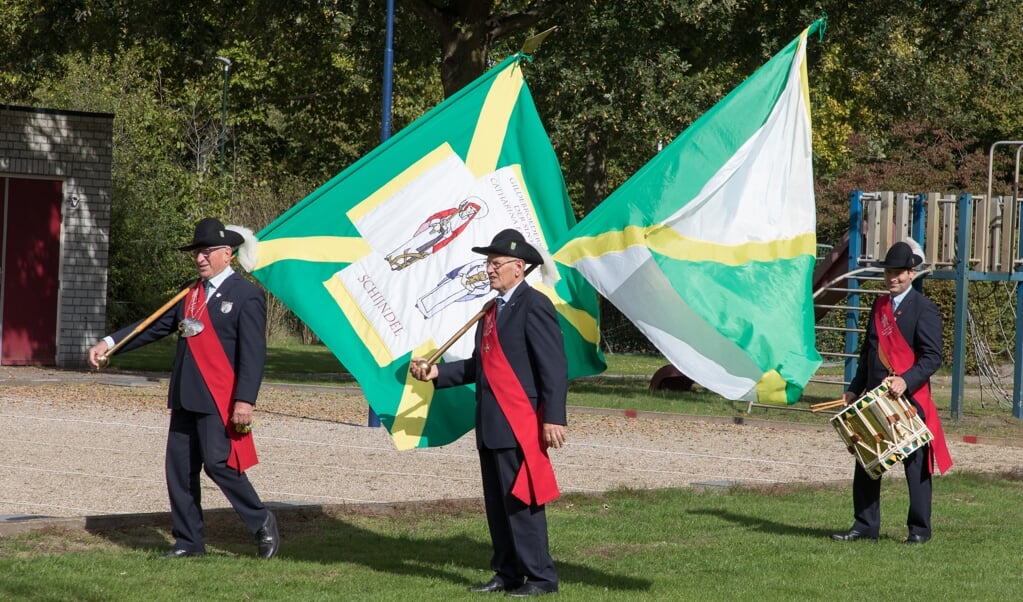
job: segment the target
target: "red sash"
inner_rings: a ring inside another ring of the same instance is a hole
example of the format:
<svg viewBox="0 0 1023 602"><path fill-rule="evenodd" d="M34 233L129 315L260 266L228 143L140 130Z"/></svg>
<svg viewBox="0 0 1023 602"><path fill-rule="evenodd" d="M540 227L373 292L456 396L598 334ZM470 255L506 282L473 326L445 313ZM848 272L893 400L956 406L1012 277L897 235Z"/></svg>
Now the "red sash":
<svg viewBox="0 0 1023 602"><path fill-rule="evenodd" d="M187 342L201 374L215 401L231 444L227 465L242 473L259 462L251 432L243 434L238 432L229 424L235 376L233 368L211 322L208 311L198 310L198 316L190 316L185 312L186 317L201 319L204 329L198 334L187 338ZM199 280L196 285L197 301L194 305L202 308L206 307L203 281Z"/></svg>
<svg viewBox="0 0 1023 602"><path fill-rule="evenodd" d="M557 498L560 494L547 450L540 443L542 417L537 415L517 376L512 369L502 348L496 330L496 306L492 306L485 316L481 346L482 368L499 406L510 425L516 440L523 452L524 459L511 491L512 495L527 505L542 505Z"/></svg>
<svg viewBox="0 0 1023 602"><path fill-rule="evenodd" d="M880 359L892 374L901 375L912 367L916 360L915 355L896 325L890 295L885 295L878 300L875 311L874 326L878 335ZM948 450L939 416L930 393L929 382L925 381L917 390L908 393L921 407L925 415L925 422L934 438L929 447L929 465L932 470L936 464L940 474L944 474L953 464Z"/></svg>

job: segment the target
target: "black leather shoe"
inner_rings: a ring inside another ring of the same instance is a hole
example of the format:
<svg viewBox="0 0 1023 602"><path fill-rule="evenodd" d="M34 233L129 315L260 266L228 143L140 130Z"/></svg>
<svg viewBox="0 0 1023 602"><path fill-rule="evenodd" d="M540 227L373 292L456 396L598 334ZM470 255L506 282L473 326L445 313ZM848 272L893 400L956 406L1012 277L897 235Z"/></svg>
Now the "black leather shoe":
<svg viewBox="0 0 1023 602"><path fill-rule="evenodd" d="M195 552L179 548L172 548L163 554L160 558L173 559L191 557L199 557L203 556L203 552Z"/></svg>
<svg viewBox="0 0 1023 602"><path fill-rule="evenodd" d="M904 542L906 544L922 544L926 543L930 540L930 536L926 536L917 534L910 534Z"/></svg>
<svg viewBox="0 0 1023 602"><path fill-rule="evenodd" d="M852 529L845 533L835 533L831 535L831 539L835 541L854 541L862 539L865 539L875 543L877 542L877 537L870 537L868 534Z"/></svg>
<svg viewBox="0 0 1023 602"><path fill-rule="evenodd" d="M508 596L517 597L524 597L537 596L556 593L558 589L556 584L543 584L527 582L522 586L507 593Z"/></svg>
<svg viewBox="0 0 1023 602"><path fill-rule="evenodd" d="M268 511L267 517L263 525L255 535L258 546L258 552L259 556L265 559L272 559L278 552L280 544L280 538L276 519L273 513Z"/></svg>
<svg viewBox="0 0 1023 602"><path fill-rule="evenodd" d="M517 583L509 585L501 578L495 575L495 576L485 583L478 586L470 587L468 591L475 593L492 593L509 591L515 589L521 585L521 583Z"/></svg>

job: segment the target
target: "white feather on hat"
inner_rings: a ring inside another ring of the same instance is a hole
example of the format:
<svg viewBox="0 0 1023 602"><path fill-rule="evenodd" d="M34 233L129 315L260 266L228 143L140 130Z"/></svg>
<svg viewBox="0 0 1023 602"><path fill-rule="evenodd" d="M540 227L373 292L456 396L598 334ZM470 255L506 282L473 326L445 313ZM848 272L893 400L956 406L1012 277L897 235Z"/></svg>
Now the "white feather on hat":
<svg viewBox="0 0 1023 602"><path fill-rule="evenodd" d="M242 236L244 241L238 248L237 254L239 263L246 271L252 272L258 261L258 241L251 229L239 225L227 224L224 229L236 232Z"/></svg>
<svg viewBox="0 0 1023 602"><path fill-rule="evenodd" d="M920 258L921 262L916 268L918 270L922 269L926 263L926 258L923 250L920 244L914 238L906 238L904 241L911 249L914 256Z"/></svg>
<svg viewBox="0 0 1023 602"><path fill-rule="evenodd" d="M541 279L544 285L553 289L559 280L560 276L552 256L549 253L546 247L541 245L533 245L544 261L540 266Z"/></svg>

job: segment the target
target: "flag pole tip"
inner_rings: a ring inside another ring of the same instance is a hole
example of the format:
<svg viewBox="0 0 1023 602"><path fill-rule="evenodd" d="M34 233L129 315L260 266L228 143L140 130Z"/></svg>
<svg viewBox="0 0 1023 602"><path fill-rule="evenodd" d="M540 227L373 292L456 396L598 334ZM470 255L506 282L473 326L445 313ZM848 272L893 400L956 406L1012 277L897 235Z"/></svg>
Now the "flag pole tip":
<svg viewBox="0 0 1023 602"><path fill-rule="evenodd" d="M529 55L533 54L543 41L552 33L558 29L558 26L554 26L540 33L525 40L520 51L522 54Z"/></svg>

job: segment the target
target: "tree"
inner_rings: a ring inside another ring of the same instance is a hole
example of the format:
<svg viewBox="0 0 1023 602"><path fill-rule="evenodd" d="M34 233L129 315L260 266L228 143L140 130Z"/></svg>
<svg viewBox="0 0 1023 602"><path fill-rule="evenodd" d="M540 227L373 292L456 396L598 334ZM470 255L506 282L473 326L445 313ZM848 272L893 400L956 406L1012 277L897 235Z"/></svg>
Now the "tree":
<svg viewBox="0 0 1023 602"><path fill-rule="evenodd" d="M709 3L684 0L635 1L623 0L616 2L570 2L563 10L573 16L540 48L532 67L537 74L529 80L537 99L537 105L554 142L578 209L582 214L597 205L615 188L737 83L746 65L719 49L726 45L735 2Z"/></svg>
<svg viewBox="0 0 1023 602"><path fill-rule="evenodd" d="M550 15L564 4L558 0L534 0L528 1L500 0L405 0L406 4L426 23L433 28L439 38L440 52L440 75L445 97L449 97L482 74L490 65L490 52L494 43L498 40L527 30Z"/></svg>

